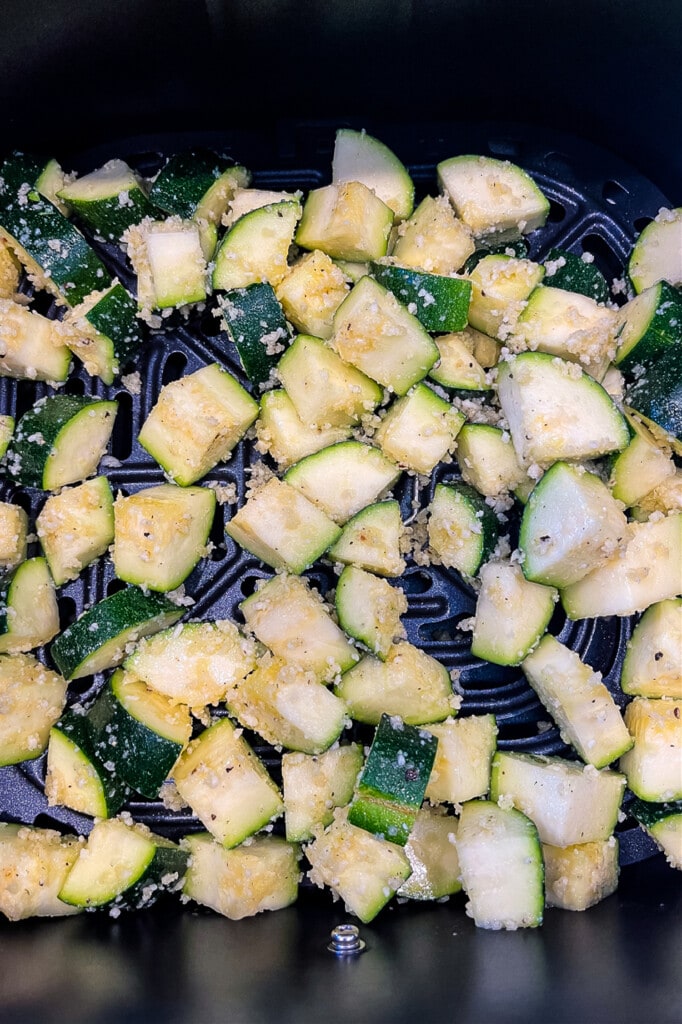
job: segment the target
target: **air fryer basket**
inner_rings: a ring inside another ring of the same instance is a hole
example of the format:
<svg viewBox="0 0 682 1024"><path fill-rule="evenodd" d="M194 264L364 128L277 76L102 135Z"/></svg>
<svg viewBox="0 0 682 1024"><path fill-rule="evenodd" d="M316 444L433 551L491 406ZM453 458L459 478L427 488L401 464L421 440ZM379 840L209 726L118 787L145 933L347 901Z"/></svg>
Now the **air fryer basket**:
<svg viewBox="0 0 682 1024"><path fill-rule="evenodd" d="M466 139L444 126L425 131L415 125L391 126L368 126L407 160L419 195L436 194L435 162L466 149L514 160L531 173L552 203L547 227L530 237L530 258L542 260L553 246L591 254L609 282L619 277L635 236L667 200L650 182L596 147L561 135L541 140L530 129L488 126L466 129ZM422 567L411 563L399 582L410 601L405 623L409 640L458 673L456 685L463 697L462 714L493 712L498 720L500 748L563 755L570 753L520 671L485 664L471 655L469 633L457 627L474 612L475 593L456 572L438 566ZM196 309L185 320L178 313L167 319L134 361L143 383L139 393L130 393L118 379L110 388L76 368L63 390L117 399L120 406L110 450L116 462L105 469L114 490L127 494L164 480L161 469L136 441L139 430L163 384L217 360L249 387L231 344L209 309ZM146 177L155 173L169 154L195 145L210 146L251 167L256 187L304 191L328 183L334 134L332 123L291 123L274 140L250 132L139 137L60 160L82 173L120 155ZM186 581L186 591L194 600L187 617L240 619L239 604L269 572L223 533L230 506L218 507L211 537L213 549ZM549 630L598 671L619 704L625 702L618 681L632 622L618 617L570 622L558 607ZM91 819L63 807L48 807L43 791L45 755L34 761L0 769L0 813L3 818L89 832ZM59 606L63 628L88 607L120 587L109 560L103 559L60 590ZM138 799L127 805L134 817L173 839L201 826L188 811L172 811L160 801ZM236 485L240 503L254 463L261 458L249 440L239 445L230 461L212 471L205 481ZM49 389L44 384L0 380L0 411L18 417ZM426 488L406 474L396 490L406 520L412 516L415 497L424 508L437 481L457 476L455 465L441 465ZM618 827L622 864L649 858L657 848L629 818ZM17 501L35 519L45 495L4 480L0 485L0 499ZM123 253L116 246L94 242L111 270L131 289L135 282ZM89 703L104 683L102 674L70 684L69 702ZM307 574L323 595L333 589L335 578L331 565L321 562ZM277 777L280 756L255 737L253 744ZM48 315L58 315L57 306L47 303ZM508 524L513 544L515 523Z"/></svg>

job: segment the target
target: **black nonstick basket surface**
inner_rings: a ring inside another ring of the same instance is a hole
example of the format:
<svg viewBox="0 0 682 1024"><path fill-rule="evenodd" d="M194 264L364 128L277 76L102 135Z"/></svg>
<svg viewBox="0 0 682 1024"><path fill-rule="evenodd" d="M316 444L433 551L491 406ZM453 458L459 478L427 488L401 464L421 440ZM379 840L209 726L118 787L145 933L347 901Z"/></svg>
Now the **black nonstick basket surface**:
<svg viewBox="0 0 682 1024"><path fill-rule="evenodd" d="M94 962L108 963L125 948L139 950L135 979L142 969L160 971L157 951L204 962L209 996L182 988L178 1017L164 995L154 999L145 982L140 997L103 999L79 1020L152 1020L162 1004L169 1020L316 1020L312 1007L321 1005L327 968L321 965L328 926L344 919L342 908L316 892L305 890L297 909L238 925L161 907L120 924L88 917L84 921L19 925L17 951L59 943L58 929L68 930L70 944L94 944ZM511 159L530 172L552 203L548 225L530 237L530 257L541 261L554 246L589 254L610 283L620 277L634 238L668 200L654 185L616 157L587 142L518 125L387 124L359 124L382 139L408 164L419 197L437 192L435 163L463 151ZM571 756L519 669L501 669L472 657L468 632L457 627L474 612L475 593L454 570L411 563L399 581L410 602L405 624L409 640L458 673L457 687L464 698L460 714L496 713L500 748ZM105 471L115 492L131 493L164 480L162 471L137 442L139 430L163 385L216 360L250 388L231 344L207 303L207 308L169 316L126 370L140 371L141 390L128 390L119 379L109 388L76 367L63 390L117 399L119 411ZM252 169L255 187L306 191L329 182L336 122L288 122L273 134L245 131L159 135L123 139L84 152L54 153L67 169L84 173L120 156L144 176L154 175L169 154L201 145L229 155ZM439 959L461 931L472 931L460 904L447 907L402 906L383 913L369 931L386 959L389 945L396 958L390 966L377 958L363 985L395 985L397 965L412 955L410 971L431 985L432 973L414 968L427 954ZM185 591L194 601L187 618L242 620L237 606L270 571L223 533L230 505L218 506L211 536L214 548L186 580ZM522 974L539 958L542 976L564 941L599 944L599 919L609 915L608 905L571 918L551 937L551 918L543 930L550 938L470 935L465 954L485 974L482 948L488 948L507 981L513 981L515 957ZM618 680L632 621L616 617L570 622L558 608L549 629L600 673L618 703L624 703ZM45 757L0 770L0 817L86 833L92 820L63 808L48 807L43 791ZM233 964L256 972L259 959L270 964L267 992L292 985L308 961L321 989L303 1005L289 994L277 1012L239 987L239 1011L220 1018L212 999L221 988L218 943L227 943ZM625 882L625 909L614 921L629 922L627 903L657 883L676 893L652 841L626 816L618 829ZM121 587L106 557L58 591L62 628L92 604ZM136 819L173 838L203 826L186 811L172 811L160 801L139 800L126 805ZM202 482L235 485L241 505L253 466L262 458L248 439ZM0 412L19 416L49 389L43 383L0 380ZM407 519L412 515L414 498L425 507L438 480L457 477L455 465L440 466L428 487L405 475L395 491ZM0 499L19 502L34 520L46 495L2 479ZM115 246L93 241L110 270L132 289L135 281L123 252ZM374 1004L380 1020L408 1020L420 1011L414 999L399 1008L387 998ZM88 703L105 682L101 675L71 683L68 701ZM323 595L335 585L334 568L322 560L306 573ZM277 778L280 755L252 736L254 746ZM347 1006L355 1021L365 1019L356 997ZM325 1012L327 1020L344 1019L343 1003ZM41 311L56 317L58 309L38 295ZM496 995L488 1007L491 1017L505 1005ZM556 1020L572 1019L554 1002ZM172 985L200 984L194 975ZM17 1007L38 1006L27 996ZM350 983L350 963L339 966ZM508 527L513 547L515 525L512 517ZM657 1020L668 1019L660 1005ZM383 1016L388 1001L392 1016Z"/></svg>

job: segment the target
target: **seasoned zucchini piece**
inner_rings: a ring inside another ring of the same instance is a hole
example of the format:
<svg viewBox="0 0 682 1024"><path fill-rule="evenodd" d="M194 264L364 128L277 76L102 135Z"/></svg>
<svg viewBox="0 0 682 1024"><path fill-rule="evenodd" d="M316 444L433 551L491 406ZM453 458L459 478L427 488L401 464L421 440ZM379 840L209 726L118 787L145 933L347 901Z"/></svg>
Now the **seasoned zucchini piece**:
<svg viewBox="0 0 682 1024"><path fill-rule="evenodd" d="M477 237L496 235L496 240L517 238L544 225L550 210L549 202L529 175L519 167L509 162L485 156L463 155L440 162L437 167L439 182L449 197L458 215Z"/></svg>
<svg viewBox="0 0 682 1024"><path fill-rule="evenodd" d="M302 333L328 340L332 335L334 314L348 293L349 287L343 272L326 253L315 250L304 256L291 266L286 275L277 285L277 297L281 303L288 319Z"/></svg>
<svg viewBox="0 0 682 1024"><path fill-rule="evenodd" d="M368 756L356 787L355 795L348 811L348 822L404 847L423 801L425 791L436 753L438 740L427 731L407 725L397 716L381 715Z"/></svg>
<svg viewBox="0 0 682 1024"><path fill-rule="evenodd" d="M239 920L267 910L274 911L291 905L297 899L299 874L297 848L278 836L260 836L239 847L226 849L215 842L210 834L202 833L185 837L183 845L191 855L183 887L183 895L232 920Z"/></svg>
<svg viewBox="0 0 682 1024"><path fill-rule="evenodd" d="M299 575L328 549L340 536L341 530L324 512L294 487L274 477L249 496L247 502L226 525L226 533L242 547L276 570L284 569Z"/></svg>
<svg viewBox="0 0 682 1024"><path fill-rule="evenodd" d="M655 841L664 854L670 866L679 870L682 869L682 801L662 803L649 803L636 799L631 804L629 810L642 827Z"/></svg>
<svg viewBox="0 0 682 1024"><path fill-rule="evenodd" d="M591 377L574 364L545 353L524 352L499 365L498 396L507 421L518 459L524 467L534 464L546 465L559 459L582 460L621 450L629 443L629 433L626 421L607 392Z"/></svg>
<svg viewBox="0 0 682 1024"><path fill-rule="evenodd" d="M221 242L216 254L212 280L214 289L227 290L246 287L259 282L268 282L275 287L284 277L288 268L287 259L298 221L301 216L301 206L297 200L286 200L263 206L246 213L233 223Z"/></svg>
<svg viewBox="0 0 682 1024"><path fill-rule="evenodd" d="M49 806L65 806L81 813L102 819L113 817L131 796L131 790L121 778L116 766L108 757L107 750L103 761L99 754L96 730L89 714L66 711L50 732L46 765L45 793Z"/></svg>
<svg viewBox="0 0 682 1024"><path fill-rule="evenodd" d="M682 209L668 209L662 208L654 220L642 230L631 253L628 265L628 274L635 290L638 293L662 280L676 287L682 285Z"/></svg>
<svg viewBox="0 0 682 1024"><path fill-rule="evenodd" d="M429 372L429 377L444 387L467 391L487 391L491 389L485 370L473 353L475 335L480 334L471 327L464 330L439 336L434 339L439 351L439 360ZM485 338L484 334L478 336Z"/></svg>
<svg viewBox="0 0 682 1024"><path fill-rule="evenodd" d="M472 579L492 554L499 536L499 523L494 513L477 490L465 484L460 483L444 484L436 484L433 498L429 506L428 533L430 551L446 568L453 568Z"/></svg>
<svg viewBox="0 0 682 1024"><path fill-rule="evenodd" d="M678 455L682 454L682 347L677 343L670 346L662 356L639 377L626 388L625 403L642 418L656 435L662 437L663 441L671 445Z"/></svg>
<svg viewBox="0 0 682 1024"><path fill-rule="evenodd" d="M558 725L564 741L573 745L582 759L598 768L605 767L632 747L633 742L616 703L604 684L600 673L594 671L580 659L578 654L556 640L553 636L546 634L532 653L527 656L522 663L523 672L545 707Z"/></svg>
<svg viewBox="0 0 682 1024"><path fill-rule="evenodd" d="M364 757L362 748L357 743L344 746L333 746L321 754L309 755L297 752L285 752L282 757L282 775L285 812L286 837L292 843L311 839L317 831L333 822L335 808L347 805L351 800L358 775L363 765Z"/></svg>
<svg viewBox="0 0 682 1024"><path fill-rule="evenodd" d="M132 265L137 277L137 295L138 305L142 311L176 307L205 300L207 293L207 267L202 248L199 227L195 222L174 216L164 220L153 220L148 217L128 229L123 236Z"/></svg>
<svg viewBox="0 0 682 1024"><path fill-rule="evenodd" d="M481 584L476 606L471 652L475 656L499 665L519 665L531 651L545 631L551 619L558 594L554 588L527 581L518 564L492 561L483 565L479 572Z"/></svg>
<svg viewBox="0 0 682 1024"><path fill-rule="evenodd" d="M175 844L153 833L141 823L130 823L122 818L113 818L95 824L58 893L61 900L74 906L88 908L108 905L114 910L143 908L152 905L164 891L172 891L180 887L186 870L188 854Z"/></svg>
<svg viewBox="0 0 682 1024"><path fill-rule="evenodd" d="M493 338L505 341L513 330L520 314L525 307L528 298L544 277L544 267L527 259L510 256L505 253L490 253L479 260L469 274L472 292L468 315L469 324L477 330Z"/></svg>
<svg viewBox="0 0 682 1024"><path fill-rule="evenodd" d="M98 754L105 763L113 763L115 772L135 791L151 799L157 798L161 786L171 771L181 752L190 739L192 727L189 709L183 705L174 705L167 697L152 690L119 668L111 678L108 687L101 692L95 704L88 714L96 733Z"/></svg>
<svg viewBox="0 0 682 1024"><path fill-rule="evenodd" d="M620 682L623 692L629 695L656 698L667 696L682 699L682 659L680 655L682 648L682 598L673 598L652 605L646 610L634 629L628 645L623 663Z"/></svg>
<svg viewBox="0 0 682 1024"><path fill-rule="evenodd" d="M459 271L474 250L474 243L469 230L454 214L450 203L444 196L434 197L427 196L421 202L410 218L398 227L397 236L392 249L392 255L400 265L436 274L449 275Z"/></svg>
<svg viewBox="0 0 682 1024"><path fill-rule="evenodd" d="M484 496L494 498L523 486L527 480L526 472L519 462L514 446L508 433L499 428L483 423L465 423L457 437L456 458L463 480Z"/></svg>
<svg viewBox="0 0 682 1024"><path fill-rule="evenodd" d="M682 323L682 297L678 290L664 281L659 281L637 295L618 310L618 347L615 362L626 373L632 373L636 367L649 367L673 345L677 344Z"/></svg>
<svg viewBox="0 0 682 1024"><path fill-rule="evenodd" d="M365 656L359 663L344 674L335 691L347 704L351 717L358 721L377 725L383 713L399 716L408 725L426 725L443 720L457 711L460 701L453 693L450 676L445 667L421 650L404 641L391 647L383 661L371 655Z"/></svg>
<svg viewBox="0 0 682 1024"><path fill-rule="evenodd" d="M398 896L421 900L440 900L461 890L461 872L456 846L457 818L446 813L444 808L424 806L418 812L405 847L413 874L399 887Z"/></svg>
<svg viewBox="0 0 682 1024"><path fill-rule="evenodd" d="M561 588L576 582L601 565L624 547L628 530L626 517L604 483L594 474L585 472L583 468L559 461L548 470L530 494L522 518L519 546L524 555L522 566L525 577L531 581Z"/></svg>
<svg viewBox="0 0 682 1024"><path fill-rule="evenodd" d="M347 522L340 537L328 552L329 558L336 562L355 565L370 572L385 576L400 576L405 570L406 564L401 552L401 540L405 532L398 502L393 499L368 505Z"/></svg>
<svg viewBox="0 0 682 1024"><path fill-rule="evenodd" d="M396 394L403 395L428 373L438 358L438 350L434 342L415 317L397 301L393 294L369 277L363 277L353 288L336 312L331 344L345 362L350 363L383 386L392 388Z"/></svg>
<svg viewBox="0 0 682 1024"><path fill-rule="evenodd" d="M612 461L609 483L614 497L628 508L632 507L657 487L675 475L675 464L670 453L670 449L659 444L651 432L637 417L627 414L626 418L633 435L629 443Z"/></svg>
<svg viewBox="0 0 682 1024"><path fill-rule="evenodd" d="M334 521L342 525L363 508L372 504L395 484L401 475L401 469L376 448L357 441L346 441L329 447L306 457L287 471L284 479L286 484L295 489Z"/></svg>
<svg viewBox="0 0 682 1024"><path fill-rule="evenodd" d="M28 518L27 514L22 507L11 502L0 502L0 571L9 571L17 567L26 557L27 552Z"/></svg>
<svg viewBox="0 0 682 1024"><path fill-rule="evenodd" d="M141 680L151 689L168 698L171 704L185 704L195 709L224 700L229 687L236 684L256 667L256 650L254 642L243 636L236 625L227 619L213 622L193 622L177 625L140 640L124 663L127 674Z"/></svg>
<svg viewBox="0 0 682 1024"><path fill-rule="evenodd" d="M592 765L586 765L560 758L498 751L493 760L491 783L491 800L501 802L506 806L513 805L525 813L536 825L542 842L562 848L588 842L608 840L615 828L626 781L624 775L609 769L596 770Z"/></svg>
<svg viewBox="0 0 682 1024"><path fill-rule="evenodd" d="M472 287L471 282L462 278L433 274L398 265L391 260L372 262L371 267L372 276L414 314L426 330L437 333L463 330L467 326Z"/></svg>
<svg viewBox="0 0 682 1024"><path fill-rule="evenodd" d="M80 839L70 836L61 836L57 831L27 825L2 822L0 826L0 876L5 884L0 887L0 912L12 922L35 916L52 917L71 915L79 912L79 908L70 906L59 899L58 894L69 871L79 854Z"/></svg>
<svg viewBox="0 0 682 1024"><path fill-rule="evenodd" d="M170 591L180 586L206 552L206 545L213 520L216 504L215 491L209 488L195 487L178 487L173 484L163 484L143 489L127 497L118 497L114 504L115 536L113 551L114 571L119 578L155 591Z"/></svg>
<svg viewBox="0 0 682 1024"><path fill-rule="evenodd" d="M233 376L217 364L213 363L164 386L155 404L140 430L139 442L177 483L184 487L196 482L220 462L228 459L231 452L258 415L258 405Z"/></svg>
<svg viewBox="0 0 682 1024"><path fill-rule="evenodd" d="M48 490L56 490L68 484L80 482L94 473L111 437L118 406L116 402L103 400L93 397L62 394L41 398L19 420L7 454L7 471L19 483Z"/></svg>
<svg viewBox="0 0 682 1024"><path fill-rule="evenodd" d="M233 289L218 297L218 306L222 313L221 325L236 349L243 369L250 381L261 386L269 385L273 370L291 338L291 329L285 317L283 309L271 284L265 281Z"/></svg>
<svg viewBox="0 0 682 1024"><path fill-rule="evenodd" d="M69 348L82 362L87 372L92 376L98 376L107 384L111 384L121 369L135 354L145 339L143 324L139 317L136 301L120 283L116 282L109 289L93 292L68 313L61 325L65 342Z"/></svg>
<svg viewBox="0 0 682 1024"><path fill-rule="evenodd" d="M496 747L497 727L494 714L449 718L442 722L429 725L429 731L439 740L436 756L425 794L426 798L433 803L445 803L458 804L487 794L490 786L491 763Z"/></svg>
<svg viewBox="0 0 682 1024"><path fill-rule="evenodd" d="M278 363L278 376L303 423L307 426L319 429L346 428L359 422L363 416L372 412L382 399L382 389L371 379L354 367L347 364L321 339L299 334Z"/></svg>
<svg viewBox="0 0 682 1024"><path fill-rule="evenodd" d="M466 910L479 928L514 930L521 927L537 927L542 923L544 906L544 872L541 846L535 824L519 810L501 807L491 801L477 800L466 803L462 809L456 836L456 845L463 887L468 899Z"/></svg>
<svg viewBox="0 0 682 1024"><path fill-rule="evenodd" d="M361 568L352 565L346 567L339 578L336 590L336 608L340 625L351 636L365 644L371 652L381 659L385 659L395 640L404 638L406 634L400 617L408 611L407 600L402 590L389 584L385 579L375 576Z"/></svg>
<svg viewBox="0 0 682 1024"><path fill-rule="evenodd" d="M543 844L542 850L545 867L546 905L576 911L585 911L616 891L619 876L618 843L614 836L606 840L574 845L564 848Z"/></svg>
<svg viewBox="0 0 682 1024"><path fill-rule="evenodd" d="M455 441L465 421L464 414L452 406L423 383L418 383L407 395L397 400L389 409L375 433L374 440L385 454L399 464L418 474L428 475L455 448Z"/></svg>
<svg viewBox="0 0 682 1024"><path fill-rule="evenodd" d="M98 476L75 487L66 488L48 498L36 520L36 530L54 582L58 587L78 576L82 569L105 553L114 538L113 496L107 477Z"/></svg>
<svg viewBox="0 0 682 1024"><path fill-rule="evenodd" d="M301 221L296 234L296 243L304 249L321 251L333 258L352 261L361 261L377 259L385 255L393 219L393 211L369 188L358 180L330 185L310 191L304 205Z"/></svg>
<svg viewBox="0 0 682 1024"><path fill-rule="evenodd" d="M682 776L679 769L682 759L682 700L669 698L655 699L635 697L625 710L625 722L634 739L634 746L620 758L620 768L626 775L629 788L642 800L660 802L682 800Z"/></svg>
<svg viewBox="0 0 682 1024"><path fill-rule="evenodd" d="M288 574L279 574L260 585L256 592L239 605L247 626L275 655L314 673L319 680L330 682L360 659L355 649L333 620L321 597L306 579Z"/></svg>
<svg viewBox="0 0 682 1024"><path fill-rule="evenodd" d="M579 364L595 379L602 380L607 368L615 356L618 319L614 311L599 305L591 298L556 287L541 286L535 288L518 318L507 343L512 350L518 352L526 350L545 352Z"/></svg>
<svg viewBox="0 0 682 1024"><path fill-rule="evenodd" d="M57 198L67 203L82 221L100 236L107 240L118 241L126 229L154 213L154 208L140 179L122 159L112 159L100 168L65 184L57 193Z"/></svg>
<svg viewBox="0 0 682 1024"><path fill-rule="evenodd" d="M205 730L187 746L175 767L173 777L179 793L213 836L224 846L233 848L282 813L283 803L279 791L260 760L248 745L242 734L228 718L222 718Z"/></svg>
<svg viewBox="0 0 682 1024"><path fill-rule="evenodd" d="M71 354L65 343L61 322L43 316L14 301L0 298L0 376L23 379L62 382L66 380L71 366Z"/></svg>
<svg viewBox="0 0 682 1024"><path fill-rule="evenodd" d="M544 261L547 283L554 287L586 296L599 303L606 303L610 298L609 286L604 276L595 264L591 253L585 252L580 256L567 250L554 248L549 251Z"/></svg>
<svg viewBox="0 0 682 1024"><path fill-rule="evenodd" d="M365 132L339 128L336 133L332 165L332 182L361 182L374 192L393 212L397 220L402 220L412 213L414 201L414 185L406 168L393 152L382 142Z"/></svg>
<svg viewBox="0 0 682 1024"><path fill-rule="evenodd" d="M411 873L411 865L403 849L395 843L388 842L350 823L342 817L336 820L306 848L306 855L312 866L309 876L311 881L321 888L328 887L343 900L347 910L366 923L372 920L387 903Z"/></svg>
<svg viewBox="0 0 682 1024"><path fill-rule="evenodd" d="M45 558L36 557L25 560L9 573L0 578L0 653L12 653L28 651L43 645L53 638L59 631L59 611L53 582Z"/></svg>
<svg viewBox="0 0 682 1024"><path fill-rule="evenodd" d="M345 704L319 681L313 672L294 663L266 654L253 672L229 688L226 700L228 710L243 726L256 732L273 745L310 754L320 753L328 748L338 739L347 723Z"/></svg>
<svg viewBox="0 0 682 1024"><path fill-rule="evenodd" d="M0 718L0 765L13 764L38 757L47 746L51 728L59 718L65 703L66 695L66 681L57 673L48 669L30 654L2 654L0 658L0 696L2 711Z"/></svg>
<svg viewBox="0 0 682 1024"><path fill-rule="evenodd" d="M255 425L258 441L257 450L267 452L276 461L281 469L286 469L306 456L331 445L347 439L351 431L351 427L331 427L322 429L308 426L301 420L288 394L282 388L266 392L261 398L260 413Z"/></svg>

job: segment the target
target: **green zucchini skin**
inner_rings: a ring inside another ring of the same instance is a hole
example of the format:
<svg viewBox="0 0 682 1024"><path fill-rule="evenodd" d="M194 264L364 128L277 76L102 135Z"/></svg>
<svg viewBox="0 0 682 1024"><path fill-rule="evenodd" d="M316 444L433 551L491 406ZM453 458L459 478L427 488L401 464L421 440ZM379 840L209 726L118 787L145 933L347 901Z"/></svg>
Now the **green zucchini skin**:
<svg viewBox="0 0 682 1024"><path fill-rule="evenodd" d="M0 233L17 253L21 261L46 279L40 282L69 305L76 305L94 290L111 285L111 277L106 267L81 233L50 201L42 197L33 186L42 165L23 157L4 162L0 171L5 186L0 195Z"/></svg>
<svg viewBox="0 0 682 1024"><path fill-rule="evenodd" d="M46 473L49 457L55 448L61 433L68 423L88 408L98 408L111 407L110 412L113 417L117 408L116 402L105 402L95 397L60 394L48 396L38 402L22 416L18 423L8 450L7 467L10 476L23 485L46 489ZM76 482L72 480L63 482Z"/></svg>
<svg viewBox="0 0 682 1024"><path fill-rule="evenodd" d="M65 712L54 728L58 730L79 748L97 774L101 783L102 794L106 805L107 817L113 817L128 800L131 794L131 790L122 777L110 758L106 756L98 740L97 718L92 709L87 714L78 714L70 710Z"/></svg>
<svg viewBox="0 0 682 1024"><path fill-rule="evenodd" d="M471 282L458 278L453 278L389 264L373 262L371 266L372 275L381 285L393 293L400 303L406 306L414 304L416 317L427 331L438 333L461 331L467 326L469 305L472 291Z"/></svg>
<svg viewBox="0 0 682 1024"><path fill-rule="evenodd" d="M150 190L149 197L154 204L167 213L187 219L194 218L207 194L220 178L227 172L232 171L235 177L235 184L245 188L251 179L248 171L228 159L210 151L197 149L172 155L159 173Z"/></svg>
<svg viewBox="0 0 682 1024"><path fill-rule="evenodd" d="M114 771L131 789L150 799L158 797L159 790L181 753L182 745L158 734L143 722L134 717L123 705L117 691L117 682L124 674L119 670L114 675L88 714L95 736L95 748L99 757L108 764L114 764Z"/></svg>
<svg viewBox="0 0 682 1024"><path fill-rule="evenodd" d="M435 757L438 744L438 739L425 730L405 724L402 720L383 714L380 719L371 748L357 786L357 790L348 815L349 822L370 832L382 835L387 840L401 846L405 846L422 802Z"/></svg>
<svg viewBox="0 0 682 1024"><path fill-rule="evenodd" d="M600 303L606 303L609 298L609 286L602 273L593 262L587 262L577 255L567 250L552 248L543 262L546 268L549 263L551 271L546 273L545 283L554 287L584 295ZM557 261L561 262L560 266L556 265Z"/></svg>
<svg viewBox="0 0 682 1024"><path fill-rule="evenodd" d="M530 249L528 242L523 238L511 240L506 244L485 244L485 239L477 239L477 249L468 257L461 270L461 274L469 274L484 257L491 255L508 255L512 252L515 259L524 259L528 257Z"/></svg>
<svg viewBox="0 0 682 1024"><path fill-rule="evenodd" d="M125 643L133 638L127 634L136 632L138 637L154 631L157 624L160 630L172 624L182 616L183 611L162 595L154 593L144 593L141 588L130 586L98 602L58 636L51 646L51 656L66 679L80 678L79 673L99 650L121 637L120 659L115 659L102 667L112 667L125 657Z"/></svg>
<svg viewBox="0 0 682 1024"><path fill-rule="evenodd" d="M85 317L95 330L111 341L114 364L113 373L129 361L146 339L146 332L142 322L137 315L138 310L136 301L118 281L90 310Z"/></svg>
<svg viewBox="0 0 682 1024"><path fill-rule="evenodd" d="M629 406L662 429L675 442L674 446L682 451L682 344L671 347L626 390L626 401Z"/></svg>
<svg viewBox="0 0 682 1024"><path fill-rule="evenodd" d="M244 371L252 383L259 384L267 382L271 373L291 339L292 333L280 303L271 284L262 281L243 288L232 289L217 298L222 313L222 324L225 332L237 351ZM272 346L264 345L264 338L272 338Z"/></svg>

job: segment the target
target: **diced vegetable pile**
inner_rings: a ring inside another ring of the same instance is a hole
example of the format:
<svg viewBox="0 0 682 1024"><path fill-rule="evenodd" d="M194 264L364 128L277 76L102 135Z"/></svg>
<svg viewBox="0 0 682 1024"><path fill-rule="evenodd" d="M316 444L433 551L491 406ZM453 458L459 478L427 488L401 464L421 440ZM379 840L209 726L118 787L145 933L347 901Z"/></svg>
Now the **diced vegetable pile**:
<svg viewBox="0 0 682 1024"><path fill-rule="evenodd" d="M337 132L330 184L302 195L255 188L248 169L210 152L177 153L149 180L118 159L84 176L65 175L58 164L15 153L0 169L0 376L47 383L48 393L19 417L0 417L0 449L9 497L0 510L0 766L44 758L46 802L92 818L87 838L19 822L0 823L0 910L11 920L105 908L113 917L172 891L234 919L292 904L303 876L345 901L348 911L367 923L391 900L439 900L464 890L467 912L481 928L537 927L547 906L582 911L615 891L619 870L617 827L627 789L631 812L676 869L682 864L682 209L661 209L637 238L619 287L609 285L589 254L553 249L542 263L530 259L526 236L544 229L551 203L528 173L504 160L460 154L437 165L440 194L416 199L411 176L393 152L365 132ZM413 564L438 566L476 594L470 654L494 666L518 666L573 753L564 758L498 748L495 714L470 714L446 666L406 639L407 601L399 577ZM244 374L211 362L161 387L138 436L165 482L115 495L103 469L119 406L99 389L144 366L145 347L200 303L211 307ZM225 513L225 542L256 557L268 572L240 607L241 620L193 619L185 582L208 552L212 524ZM569 620L633 616L616 700L599 673L551 632L558 603ZM121 586L66 625L60 621L59 590L107 557ZM201 830L171 842L136 821L126 807L141 797L191 811ZM261 460L243 499L232 506L206 478L244 444ZM104 243L121 245L137 282L133 293L109 274ZM339 575L333 594L320 594L306 573L321 558ZM408 476L429 499L407 512L392 492ZM94 381L86 395L63 391L76 360ZM82 707L74 682L105 673L95 700ZM254 748L264 741L281 753L281 785ZM22 490L42 495L35 522L13 496ZM48 317L35 308L47 293L57 303Z"/></svg>

